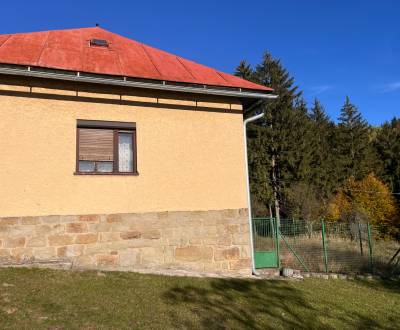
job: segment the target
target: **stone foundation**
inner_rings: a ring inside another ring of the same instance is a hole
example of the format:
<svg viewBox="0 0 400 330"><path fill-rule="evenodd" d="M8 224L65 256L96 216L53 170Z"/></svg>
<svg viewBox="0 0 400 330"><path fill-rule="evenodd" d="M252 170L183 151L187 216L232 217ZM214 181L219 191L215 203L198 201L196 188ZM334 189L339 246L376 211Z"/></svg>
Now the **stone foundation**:
<svg viewBox="0 0 400 330"><path fill-rule="evenodd" d="M152 270L156 271L172 269L192 271L198 273L219 273L235 275L251 275L251 254L249 240L248 214L246 209L230 209L228 210L169 212L126 214L24 217L0 218L0 265L12 265L70 263L73 268L115 270Z"/></svg>

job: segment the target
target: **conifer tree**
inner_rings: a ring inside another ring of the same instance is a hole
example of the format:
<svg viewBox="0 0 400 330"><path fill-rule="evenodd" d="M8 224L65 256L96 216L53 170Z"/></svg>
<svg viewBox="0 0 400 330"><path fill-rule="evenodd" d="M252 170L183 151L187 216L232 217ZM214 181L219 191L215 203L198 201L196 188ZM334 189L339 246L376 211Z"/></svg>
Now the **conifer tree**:
<svg viewBox="0 0 400 330"><path fill-rule="evenodd" d="M250 80L248 81L252 81L254 77L254 72L250 65L244 60L242 60L237 67L234 74L235 75L243 79Z"/></svg>
<svg viewBox="0 0 400 330"><path fill-rule="evenodd" d="M339 166L341 173L340 179L345 180L351 176L355 177L357 179L361 179L373 171L376 160L373 155L373 151L371 147L370 138L370 128L368 124L363 118L361 114L355 106L350 101L349 97L346 97L346 100L341 110L341 113L339 119L337 144L338 142L339 158L340 162Z"/></svg>
<svg viewBox="0 0 400 330"><path fill-rule="evenodd" d="M276 100L265 102L260 110L265 112L264 119L251 126L258 127L249 134L254 136L249 143L249 150L252 174L253 180L262 180L262 185L269 185L269 188L262 189L253 187L253 192L255 199L267 207L273 203L273 197L276 193L279 201L285 212L285 200L286 190L290 188L291 181L301 179L307 174L306 151L307 145L306 141L308 122L306 105L302 99L298 87L294 85L294 80L283 66L280 61L273 58L270 53L266 52L261 63L257 65L252 76L252 80L260 84L272 87L279 96ZM242 62L237 69L237 74L249 72L246 62ZM262 153L262 155L253 155L256 153Z"/></svg>
<svg viewBox="0 0 400 330"><path fill-rule="evenodd" d="M385 183L388 185L392 192L400 192L400 118L394 118L389 122L385 122L378 131L377 136L374 142L374 147L378 155L378 159L382 170L380 174ZM396 195L399 202L400 204L400 195Z"/></svg>
<svg viewBox="0 0 400 330"><path fill-rule="evenodd" d="M279 97L275 100L268 100L253 111L264 112L266 117L249 126L248 137L248 146L250 178L250 186L252 194L253 215L263 216L268 215L274 207L275 200L279 200L282 216L317 219L325 214L332 196L340 191L340 187L351 177L360 181L372 172L393 191L400 191L400 119L395 119L379 128L371 128L347 96L341 111L338 124L333 123L318 100L315 100L309 111L293 78L280 62L266 51L260 64L253 68L245 61L241 61L236 70L235 75L272 88Z"/></svg>
<svg viewBox="0 0 400 330"><path fill-rule="evenodd" d="M326 113L322 105L318 99L315 99L309 115L312 122L311 132L312 130L312 159L310 163L310 183L316 188L321 200L326 199L337 186L338 186L335 171L336 167L335 162L336 157L334 140L335 130L335 126Z"/></svg>

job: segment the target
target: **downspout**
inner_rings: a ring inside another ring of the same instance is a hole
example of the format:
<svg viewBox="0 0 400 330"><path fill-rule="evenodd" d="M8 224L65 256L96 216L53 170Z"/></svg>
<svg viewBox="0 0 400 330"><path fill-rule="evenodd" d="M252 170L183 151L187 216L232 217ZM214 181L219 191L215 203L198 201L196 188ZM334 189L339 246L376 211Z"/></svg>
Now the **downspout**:
<svg viewBox="0 0 400 330"><path fill-rule="evenodd" d="M252 259L252 273L257 276L261 275L256 271L255 266L255 260L254 245L252 225L251 199L250 194L249 170L248 162L247 145L247 124L255 121L263 117L264 113L260 114L256 115L245 120L244 121L243 129L244 141L244 145L245 167L246 185L247 193L248 215L249 228L250 236L250 243Z"/></svg>

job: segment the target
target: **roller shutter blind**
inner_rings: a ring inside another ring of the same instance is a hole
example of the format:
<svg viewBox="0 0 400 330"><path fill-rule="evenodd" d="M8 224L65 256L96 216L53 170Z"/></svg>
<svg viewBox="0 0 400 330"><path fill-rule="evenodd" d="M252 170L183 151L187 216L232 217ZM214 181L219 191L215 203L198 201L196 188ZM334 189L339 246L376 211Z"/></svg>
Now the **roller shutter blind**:
<svg viewBox="0 0 400 330"><path fill-rule="evenodd" d="M114 137L113 130L109 129L101 129L83 128L79 128L79 160L104 161L113 161L113 146L114 144L113 135Z"/></svg>

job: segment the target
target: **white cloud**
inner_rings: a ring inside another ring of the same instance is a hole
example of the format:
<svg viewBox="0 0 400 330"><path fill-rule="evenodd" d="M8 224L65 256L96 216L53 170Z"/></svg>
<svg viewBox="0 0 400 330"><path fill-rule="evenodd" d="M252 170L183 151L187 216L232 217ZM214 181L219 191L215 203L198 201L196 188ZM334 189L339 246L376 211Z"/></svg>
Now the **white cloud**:
<svg viewBox="0 0 400 330"><path fill-rule="evenodd" d="M382 93L387 93L396 91L400 90L400 81L395 82L389 83L382 85L379 89L379 91Z"/></svg>
<svg viewBox="0 0 400 330"><path fill-rule="evenodd" d="M334 88L333 87L332 85L319 85L317 86L313 86L309 88L310 92L310 95L314 96L319 95L328 91Z"/></svg>

